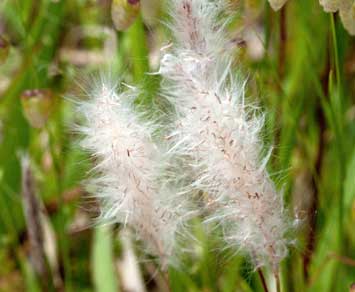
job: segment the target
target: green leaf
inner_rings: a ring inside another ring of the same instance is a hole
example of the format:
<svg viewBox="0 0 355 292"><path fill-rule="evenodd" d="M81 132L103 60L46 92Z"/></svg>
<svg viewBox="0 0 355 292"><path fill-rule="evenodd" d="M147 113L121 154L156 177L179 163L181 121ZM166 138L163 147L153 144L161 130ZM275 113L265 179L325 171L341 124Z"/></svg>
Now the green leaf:
<svg viewBox="0 0 355 292"><path fill-rule="evenodd" d="M118 288L117 273L114 266L113 241L112 235L112 231L107 227L99 227L95 229L94 236L93 244L92 267L93 278L95 289L95 291L102 292L114 292L119 291Z"/></svg>

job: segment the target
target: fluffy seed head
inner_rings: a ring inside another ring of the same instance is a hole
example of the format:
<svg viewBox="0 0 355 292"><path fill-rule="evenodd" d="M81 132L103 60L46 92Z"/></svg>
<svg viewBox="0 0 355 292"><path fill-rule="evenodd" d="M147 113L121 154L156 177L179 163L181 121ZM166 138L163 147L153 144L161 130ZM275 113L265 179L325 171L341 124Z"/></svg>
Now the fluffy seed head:
<svg viewBox="0 0 355 292"><path fill-rule="evenodd" d="M169 155L183 157L194 175L192 182L187 188L204 191L208 197L206 206L210 215L206 222L218 222L222 227L226 242L248 253L257 265L271 264L276 272L279 263L286 255L288 241L285 236L289 223L283 207L281 194L277 192L265 167L268 157L261 157L262 145L260 134L263 123L263 117L255 106L245 104L244 91L245 82L235 77L231 65L233 61L226 42L218 42L226 39L224 31L216 26L219 22L217 18L216 7L206 0L174 1L172 15L177 31L174 46L162 57L160 73L164 78L163 93L176 108L176 122L169 136L171 142Z"/></svg>
<svg viewBox="0 0 355 292"><path fill-rule="evenodd" d="M99 222L118 222L131 227L136 231L138 236L154 254L159 255L164 266L172 252L172 248L175 239L176 229L180 222L177 216L180 206L169 207L166 203L168 196L172 195L169 190L161 188L156 183L157 169L156 165L159 160L159 151L153 140L153 132L155 128L151 123L144 122L140 116L134 113L133 102L139 93L133 87L116 94L117 88L102 78L100 83L90 91L88 100L79 102L78 110L84 117L84 124L78 128L83 135L82 147L90 152L96 164L94 169L95 177L91 180L88 188L100 200L102 208Z"/></svg>

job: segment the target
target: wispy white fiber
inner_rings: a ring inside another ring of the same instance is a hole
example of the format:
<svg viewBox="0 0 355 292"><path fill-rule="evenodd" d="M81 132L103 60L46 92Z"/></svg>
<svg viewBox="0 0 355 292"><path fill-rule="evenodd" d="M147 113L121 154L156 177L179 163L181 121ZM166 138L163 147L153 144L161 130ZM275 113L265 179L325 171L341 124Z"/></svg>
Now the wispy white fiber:
<svg viewBox="0 0 355 292"><path fill-rule="evenodd" d="M285 235L290 224L283 206L282 194L277 191L265 167L269 156L261 157L263 145L260 134L264 121L259 109L245 100L245 80L235 76L235 70L231 68L233 60L230 43L224 31L225 22L220 20L223 10L223 1L193 0L174 0L171 9L172 20L170 27L175 38L172 46L164 50L159 72L163 77L162 92L174 106L176 114L176 120L168 138L170 145L169 156L180 157L191 168L192 182L187 186L191 191L201 190L208 195L207 205L210 216L205 220L216 222L222 226L224 238L228 244L249 254L258 267L269 263L276 272L279 262L286 256L288 240Z"/></svg>
<svg viewBox="0 0 355 292"><path fill-rule="evenodd" d="M184 215L178 216L180 205L169 206L169 197L174 193L157 185L157 163L161 162L158 148L153 140L153 132L156 128L152 122L145 122L134 110L133 103L139 92L133 88L119 88L103 77L88 93L89 97L87 100L78 102L78 110L84 117L83 126L78 127L83 137L81 144L83 148L90 152L95 162L94 177L89 183L88 189L100 202L102 207L99 222L104 223L118 222L127 225L135 230L138 236L152 252L160 257L162 266L166 265L173 248L177 228Z"/></svg>

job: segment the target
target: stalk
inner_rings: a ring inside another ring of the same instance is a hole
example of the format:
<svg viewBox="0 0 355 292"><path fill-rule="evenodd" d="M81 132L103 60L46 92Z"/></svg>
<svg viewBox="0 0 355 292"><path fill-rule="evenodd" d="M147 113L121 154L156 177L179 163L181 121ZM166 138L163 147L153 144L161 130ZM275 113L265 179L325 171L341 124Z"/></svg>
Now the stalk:
<svg viewBox="0 0 355 292"><path fill-rule="evenodd" d="M257 271L258 271L258 274L260 278L264 291L264 292L268 292L269 291L268 289L264 275L260 267Z"/></svg>
<svg viewBox="0 0 355 292"><path fill-rule="evenodd" d="M276 292L281 292L281 286L279 272L278 272L274 274L276 285Z"/></svg>

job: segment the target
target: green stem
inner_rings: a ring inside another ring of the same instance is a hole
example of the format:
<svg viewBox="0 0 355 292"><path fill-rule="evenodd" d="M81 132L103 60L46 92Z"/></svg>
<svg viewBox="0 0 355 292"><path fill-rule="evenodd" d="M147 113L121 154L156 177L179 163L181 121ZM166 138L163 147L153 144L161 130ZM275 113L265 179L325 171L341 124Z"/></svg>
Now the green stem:
<svg viewBox="0 0 355 292"><path fill-rule="evenodd" d="M70 260L68 243L66 239L66 233L65 226L66 228L65 208L63 199L62 195L63 189L63 171L62 167L60 163L60 159L56 153L55 149L54 140L54 136L52 132L47 125L47 130L49 137L49 147L53 162L53 165L56 177L57 189L57 194L59 215L61 224L59 224L58 233L61 251L62 259L64 267L64 275L65 281L66 291L71 291L71 265Z"/></svg>
<svg viewBox="0 0 355 292"><path fill-rule="evenodd" d="M338 232L339 230L339 243L342 243L343 229L343 181L345 177L345 167L346 163L344 149L343 135L342 131L343 127L343 117L342 94L342 81L340 75L340 67L338 46L335 23L335 14L330 14L330 23L331 27L333 48L334 54L334 58L336 77L336 92L330 88L330 96L331 110L334 121L334 131L336 138L337 149L339 160L340 181L339 198L339 211L338 215L339 225ZM330 87L332 86L331 77L330 79Z"/></svg>
<svg viewBox="0 0 355 292"><path fill-rule="evenodd" d="M340 88L341 82L340 74L339 59L338 47L337 40L335 24L335 19L334 21L335 14L333 13L331 14L330 15L331 23L331 27L333 43L333 47L334 51L336 75L338 86L338 88Z"/></svg>
<svg viewBox="0 0 355 292"><path fill-rule="evenodd" d="M133 70L134 81L138 83L138 82L142 82L145 76L145 73L149 71L148 52L146 36L144 29L144 25L140 16L135 22L127 32L126 35L129 40L129 49L131 50L131 54Z"/></svg>

